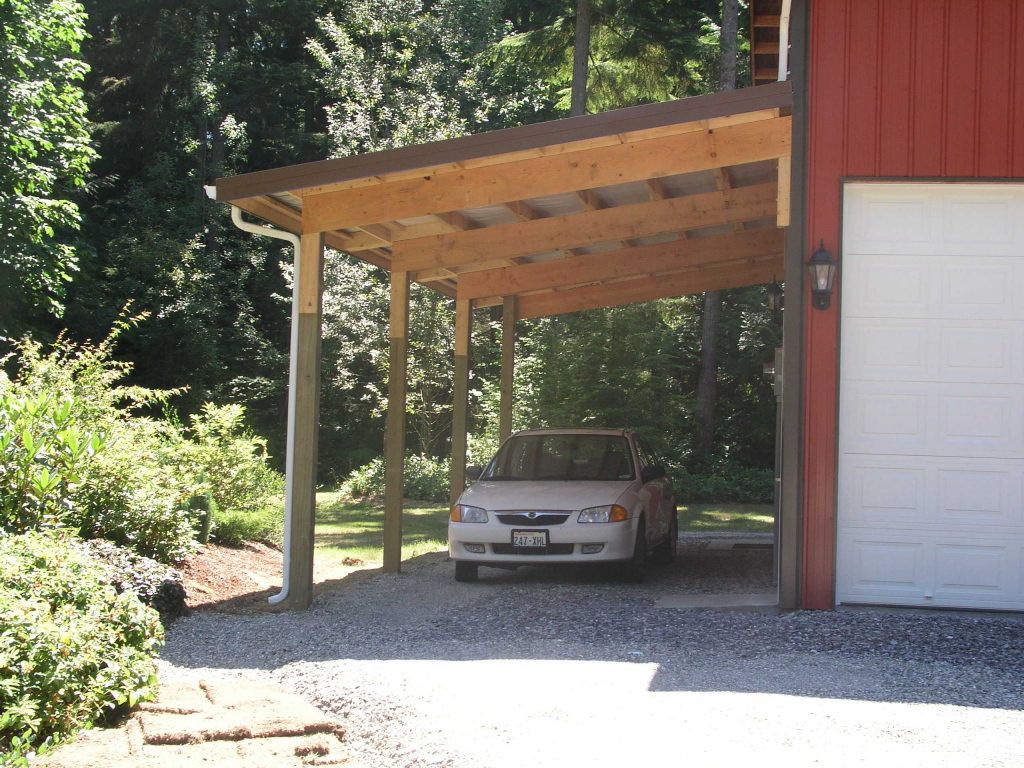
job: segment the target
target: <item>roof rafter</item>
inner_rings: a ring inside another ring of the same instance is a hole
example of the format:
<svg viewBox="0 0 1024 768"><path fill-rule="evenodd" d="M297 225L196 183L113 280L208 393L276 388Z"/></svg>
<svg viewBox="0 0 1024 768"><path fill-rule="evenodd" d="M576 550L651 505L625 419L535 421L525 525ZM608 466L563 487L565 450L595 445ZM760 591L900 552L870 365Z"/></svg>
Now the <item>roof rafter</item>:
<svg viewBox="0 0 1024 768"><path fill-rule="evenodd" d="M631 239L729 223L767 218L776 213L776 184L764 184L734 189L724 194L715 192L573 214L412 240L396 242L393 247L393 258L396 269L409 272L437 267L453 267L485 260L541 253L566 247L576 247L625 239Z"/></svg>
<svg viewBox="0 0 1024 768"><path fill-rule="evenodd" d="M706 269L698 267L654 280L642 278L605 284L599 284L565 290L517 296L517 318L525 319L654 300L703 292L771 282L773 275L781 273L785 259L774 255Z"/></svg>
<svg viewBox="0 0 1024 768"><path fill-rule="evenodd" d="M632 248L626 259L620 251L583 255L578 257L488 270L463 273L458 279L458 299L479 299L505 296L628 277L657 276L685 268L782 253L784 249L784 233L778 229L761 229Z"/></svg>

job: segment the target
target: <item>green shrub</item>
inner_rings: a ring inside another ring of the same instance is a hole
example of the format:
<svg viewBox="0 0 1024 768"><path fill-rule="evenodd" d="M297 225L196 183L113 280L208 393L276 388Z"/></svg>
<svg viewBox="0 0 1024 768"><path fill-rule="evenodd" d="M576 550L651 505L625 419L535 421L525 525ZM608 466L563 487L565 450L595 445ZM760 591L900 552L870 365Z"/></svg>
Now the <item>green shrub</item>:
<svg viewBox="0 0 1024 768"><path fill-rule="evenodd" d="M450 462L446 459L435 459L418 455L410 455L405 458L404 475L404 494L406 498L441 503L446 503L449 499L450 477ZM385 462L383 458L377 458L366 465L352 472L341 487L342 492L354 497L366 497L383 495L385 487Z"/></svg>
<svg viewBox="0 0 1024 768"><path fill-rule="evenodd" d="M182 440L172 425L144 418L135 418L111 424L107 445L82 471L83 483L78 493L78 502L67 516L66 523L80 530L84 538L109 540L164 563L179 563L195 549L193 523L188 504L194 489L180 474L179 445Z"/></svg>
<svg viewBox="0 0 1024 768"><path fill-rule="evenodd" d="M81 482L78 470L105 445L103 434L91 431L75 421L75 399L58 397L47 393L32 394L14 391L5 378L0 381L0 528L13 534L60 525L62 519L74 505L74 492Z"/></svg>
<svg viewBox="0 0 1024 768"><path fill-rule="evenodd" d="M118 593L132 592L145 604L158 611L162 624L166 627L174 619L184 614L186 610L185 600L186 596L181 574L175 569L149 558L144 557L129 549L104 540L81 541L74 545L105 568L107 581L114 586Z"/></svg>
<svg viewBox="0 0 1024 768"><path fill-rule="evenodd" d="M259 513L271 498L283 493L283 480L280 474L269 467L265 440L256 436L244 426L245 407L236 404L220 406L207 403L200 414L193 415L188 431L193 439L181 443L179 459L186 463L188 473L194 475L201 491L208 489L218 509L235 512Z"/></svg>
<svg viewBox="0 0 1024 768"><path fill-rule="evenodd" d="M164 406L174 391L160 391L121 385L132 366L111 359L116 338L135 321L122 319L100 345L73 344L61 336L49 350L27 339L15 344L20 371L13 382L0 371L0 528L13 533L63 525L77 528L85 538L109 540L164 563L178 563L193 550L202 513L190 502L198 496L210 495L232 525L243 515L253 516L246 529L260 531L260 540L273 540L276 534L262 511L282 491L282 477L268 466L265 442L244 429L244 409L237 405L217 406L207 404L186 429L172 417L161 421L139 415L138 407Z"/></svg>
<svg viewBox="0 0 1024 768"><path fill-rule="evenodd" d="M726 462L720 462L699 467L689 472L676 468L672 471L678 503L705 503L722 502L764 504L772 504L774 496L774 472L770 469L759 469L742 467Z"/></svg>
<svg viewBox="0 0 1024 768"><path fill-rule="evenodd" d="M211 541L224 546L237 547L248 541L261 543L280 548L283 540L283 525L284 513L283 506L268 506L256 511L224 510L214 507Z"/></svg>
<svg viewBox="0 0 1024 768"><path fill-rule="evenodd" d="M164 635L156 611L142 604L132 591L118 594L108 582L104 567L71 545L71 536L62 532L30 533L0 538L0 756L11 761L34 749L51 745L123 706L151 697L155 693L156 679L152 658Z"/></svg>

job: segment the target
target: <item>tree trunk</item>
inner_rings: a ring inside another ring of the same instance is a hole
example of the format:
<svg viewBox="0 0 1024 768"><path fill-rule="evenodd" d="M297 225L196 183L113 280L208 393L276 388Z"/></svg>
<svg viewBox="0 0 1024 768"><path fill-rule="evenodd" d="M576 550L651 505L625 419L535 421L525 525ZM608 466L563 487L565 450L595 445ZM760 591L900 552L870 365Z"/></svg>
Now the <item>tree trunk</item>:
<svg viewBox="0 0 1024 768"><path fill-rule="evenodd" d="M722 0L722 20L720 38L719 80L718 85L719 91L730 91L736 89L736 75L738 44L738 0Z"/></svg>
<svg viewBox="0 0 1024 768"><path fill-rule="evenodd" d="M695 432L695 451L700 455L710 455L714 450L717 367L716 355L717 333L721 314L722 296L720 290L705 293L703 312L701 338L701 366L697 394L698 411ZM735 90L738 41L738 0L722 0L722 18L720 44L719 79L719 91Z"/></svg>
<svg viewBox="0 0 1024 768"><path fill-rule="evenodd" d="M575 37L571 94L570 117L580 116L586 114L588 69L591 24L590 17L590 0L578 0L577 4Z"/></svg>

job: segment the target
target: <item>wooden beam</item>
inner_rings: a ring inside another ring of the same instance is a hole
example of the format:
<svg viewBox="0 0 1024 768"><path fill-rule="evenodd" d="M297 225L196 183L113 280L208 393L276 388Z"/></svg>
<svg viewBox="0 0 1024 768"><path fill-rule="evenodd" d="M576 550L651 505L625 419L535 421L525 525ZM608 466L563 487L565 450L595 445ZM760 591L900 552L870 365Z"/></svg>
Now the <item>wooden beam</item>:
<svg viewBox="0 0 1024 768"><path fill-rule="evenodd" d="M619 251L582 255L574 258L521 265L484 271L463 273L457 286L459 299L475 299L513 295L612 279L659 273L718 262L782 253L784 249L784 233L777 229L761 229L690 239L633 248L626 255Z"/></svg>
<svg viewBox="0 0 1024 768"><path fill-rule="evenodd" d="M653 300L723 289L770 282L774 275L782 274L783 260L775 255L761 260L746 260L737 264L709 269L696 268L665 277L639 279L608 284L600 284L566 290L522 296L518 297L518 316L525 319Z"/></svg>
<svg viewBox="0 0 1024 768"><path fill-rule="evenodd" d="M396 243L393 250L394 269L412 271L440 267L450 268L478 261L505 258L611 241L636 238L736 222L768 218L776 215L776 184L767 184L729 190L726 194L715 192L517 223Z"/></svg>
<svg viewBox="0 0 1024 768"><path fill-rule="evenodd" d="M648 190L649 199L653 201L666 199L671 197L660 180L656 179L648 179L645 183Z"/></svg>
<svg viewBox="0 0 1024 768"><path fill-rule="evenodd" d="M724 193L733 188L731 173L727 167L713 169L718 189ZM744 229L742 222L734 222L732 226L733 230L738 232Z"/></svg>
<svg viewBox="0 0 1024 768"><path fill-rule="evenodd" d="M324 239L322 234L301 236L299 260L295 267L293 300L299 303L293 321L289 390L289 417L286 459L286 472L291 495L286 500L290 507L285 546L288 550L289 590L282 606L290 610L306 610L313 600L313 570L319 416Z"/></svg>
<svg viewBox="0 0 1024 768"><path fill-rule="evenodd" d="M550 156L432 176L303 196L303 226L305 231L321 231L470 208L714 168L776 158L791 153L791 117L780 118L726 126L712 131L701 131Z"/></svg>
<svg viewBox="0 0 1024 768"><path fill-rule="evenodd" d="M791 157L786 156L779 159L778 166L778 188L777 221L777 227L788 227L790 223L791 187L792 186L791 169Z"/></svg>
<svg viewBox="0 0 1024 768"><path fill-rule="evenodd" d="M383 553L383 570L387 573L399 573L401 568L403 492L406 420L407 359L409 312L409 278L408 273L393 271L390 277L390 313L389 336L390 341L388 399L385 432L385 483Z"/></svg>
<svg viewBox="0 0 1024 768"><path fill-rule="evenodd" d="M471 342L472 306L470 301L456 300L455 334L455 367L453 389L452 434L451 440L452 452L450 468L450 501L453 506L465 488L467 449L469 381L469 361Z"/></svg>
<svg viewBox="0 0 1024 768"><path fill-rule="evenodd" d="M502 443L511 435L513 423L513 399L515 355L515 343L517 302L515 296L504 296L503 301L501 355L501 369L499 423L499 442Z"/></svg>

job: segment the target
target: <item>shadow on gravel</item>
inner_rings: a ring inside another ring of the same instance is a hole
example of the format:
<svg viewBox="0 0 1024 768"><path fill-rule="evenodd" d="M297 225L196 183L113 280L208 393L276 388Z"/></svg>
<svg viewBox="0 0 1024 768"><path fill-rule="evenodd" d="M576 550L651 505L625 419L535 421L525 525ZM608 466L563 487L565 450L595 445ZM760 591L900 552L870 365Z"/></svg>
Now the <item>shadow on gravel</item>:
<svg viewBox="0 0 1024 768"><path fill-rule="evenodd" d="M689 548L670 566L652 567L647 581L641 585L618 584L610 570L595 567L482 569L478 584L455 584L453 564L442 554L425 555L403 564L403 574L385 575L375 568L318 586L314 607L306 613L268 614L269 606L246 611L244 600L265 600L265 593L225 602L217 613L208 611L180 620L169 630L164 658L177 666L275 670L297 663L323 663L326 669L365 662L515 660L592 661L656 665L649 691L729 691L871 701L930 703L1024 710L1024 625L1018 616L977 616L961 613L931 615L874 611L801 612L790 614L657 608L655 602L666 594L761 593L773 589L772 551Z"/></svg>

